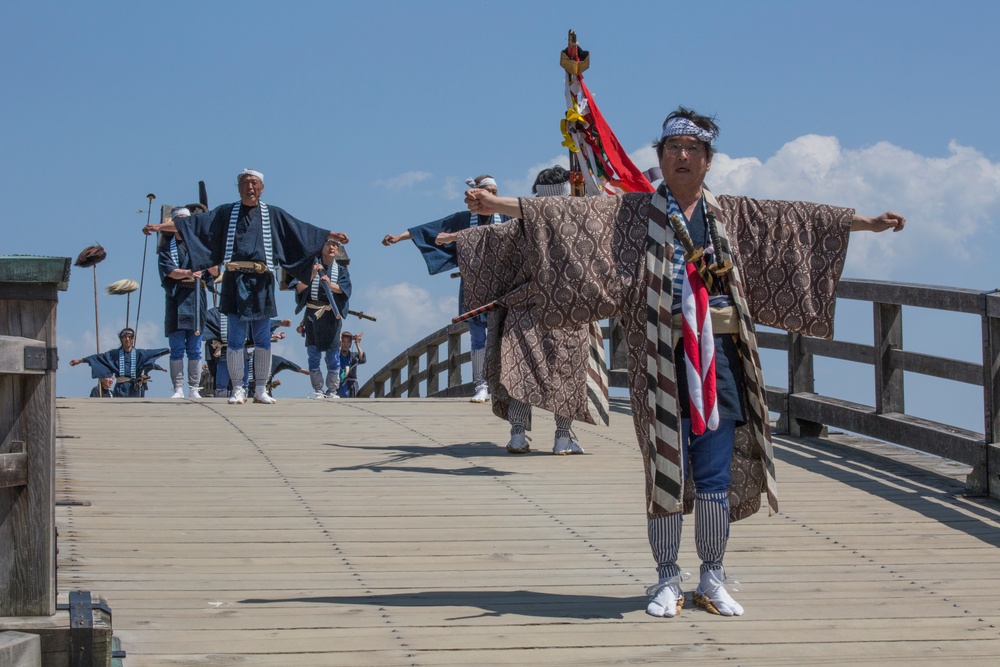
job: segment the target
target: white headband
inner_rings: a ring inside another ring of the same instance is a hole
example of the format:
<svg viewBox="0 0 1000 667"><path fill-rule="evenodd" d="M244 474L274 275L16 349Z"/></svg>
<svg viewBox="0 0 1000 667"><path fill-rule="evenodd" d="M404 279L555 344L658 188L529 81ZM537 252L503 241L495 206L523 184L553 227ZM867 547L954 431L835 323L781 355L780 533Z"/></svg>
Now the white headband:
<svg viewBox="0 0 1000 667"><path fill-rule="evenodd" d="M534 186L536 197L559 196L567 196L571 194L571 187L569 181L558 184L538 184Z"/></svg>
<svg viewBox="0 0 1000 667"><path fill-rule="evenodd" d="M490 185L497 187L497 182L493 178L488 177L484 178L478 183L472 178L466 179L466 183L469 187L476 188L484 188Z"/></svg>
<svg viewBox="0 0 1000 667"><path fill-rule="evenodd" d="M239 182L243 176L253 176L259 179L262 184L264 182L264 178L262 173L258 171L246 168L245 167L238 175L237 181Z"/></svg>
<svg viewBox="0 0 1000 667"><path fill-rule="evenodd" d="M675 117L668 120L664 125L660 140L669 136L686 135L692 135L709 144L713 143L716 137L716 133L703 129L688 119L683 117Z"/></svg>
<svg viewBox="0 0 1000 667"><path fill-rule="evenodd" d="M185 217L189 217L191 214L189 209L185 207L176 207L171 210L171 218Z"/></svg>

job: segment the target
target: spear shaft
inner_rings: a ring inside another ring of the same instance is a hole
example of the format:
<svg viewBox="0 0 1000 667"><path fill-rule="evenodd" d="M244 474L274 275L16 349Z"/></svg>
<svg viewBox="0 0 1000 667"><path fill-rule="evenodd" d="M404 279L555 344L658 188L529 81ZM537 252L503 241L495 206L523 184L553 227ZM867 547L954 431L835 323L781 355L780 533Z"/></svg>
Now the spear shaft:
<svg viewBox="0 0 1000 667"><path fill-rule="evenodd" d="M137 316L136 320L134 344L137 344L137 339L141 306L144 277L144 271L146 263L146 258L148 247L148 241L149 235L145 235L144 248L143 254L139 288L139 294L137 306ZM151 193L146 195L148 200L147 213L147 226L149 225L152 205L155 195ZM128 312L127 314L126 327L128 327Z"/></svg>

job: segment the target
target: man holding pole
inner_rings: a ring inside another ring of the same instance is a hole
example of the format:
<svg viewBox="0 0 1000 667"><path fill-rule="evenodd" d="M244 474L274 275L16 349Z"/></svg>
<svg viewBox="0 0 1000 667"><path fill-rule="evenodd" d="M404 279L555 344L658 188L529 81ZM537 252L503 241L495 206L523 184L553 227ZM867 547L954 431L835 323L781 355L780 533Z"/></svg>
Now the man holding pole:
<svg viewBox="0 0 1000 667"><path fill-rule="evenodd" d="M173 398L184 398L184 358L186 353L189 393L189 398L200 398L201 340L207 317L206 291L202 271L190 270L190 256L187 246L179 234L164 233L158 247L158 268L166 300L164 313L165 319L164 326L170 349L169 372L173 386ZM177 219L190 216L190 210L185 207L175 207L171 212L171 219ZM218 268L213 266L204 273L212 278L218 274Z"/></svg>
<svg viewBox="0 0 1000 667"><path fill-rule="evenodd" d="M702 567L693 602L711 613L738 617L744 608L729 595L723 563L731 522L755 513L765 494L771 514L778 511L770 428L755 333L755 323L825 338L833 336L833 304L851 231L901 231L905 218L891 211L869 219L850 209L802 202L760 201L744 197L714 196L703 185L712 163L718 129L714 120L682 107L668 116L654 145L665 181L656 192L603 197L531 199L500 198L479 188L467 191L469 211L480 214L501 213L521 218L520 247L506 247L500 229L487 228L464 231L458 237L459 264L465 271L474 307L496 298L491 293L496 282L492 267L505 264L516 251L528 260L533 278L518 314L555 329L620 314L628 347L629 389L636 432L644 461L648 534L660 581L649 589L648 614L661 617L677 616L685 598L680 586L686 575L677 564L683 513L694 511L696 546ZM575 394L585 394L587 387L578 381ZM567 415L589 421L586 411Z"/></svg>
<svg viewBox="0 0 1000 667"><path fill-rule="evenodd" d="M221 263L226 269L222 283L219 312L227 317L228 333L227 363L233 388L229 403L242 405L247 399L243 384L243 347L249 333L254 345L256 382L254 402L268 404L276 402L267 391L267 381L271 366L271 337L269 323L277 314L275 295L276 273L279 266L301 281L310 281L313 263L329 238L343 244L349 241L347 234L323 229L296 219L278 207L265 204L260 198L264 190L264 176L259 170L243 169L236 179L241 201L220 206L209 212L175 220L161 225L146 225L144 233L178 230L187 243L193 270L203 270Z"/></svg>
<svg viewBox="0 0 1000 667"><path fill-rule="evenodd" d="M341 246L335 239L328 239L323 248L321 259L316 261L313 267L311 279L307 282L294 281L297 304L296 313L306 310L298 330L305 338L309 373L315 398L337 398L340 384L340 364L339 341L343 315L347 313L352 287L347 265L336 261ZM324 354L326 370L326 389L324 393L324 380L321 363Z"/></svg>

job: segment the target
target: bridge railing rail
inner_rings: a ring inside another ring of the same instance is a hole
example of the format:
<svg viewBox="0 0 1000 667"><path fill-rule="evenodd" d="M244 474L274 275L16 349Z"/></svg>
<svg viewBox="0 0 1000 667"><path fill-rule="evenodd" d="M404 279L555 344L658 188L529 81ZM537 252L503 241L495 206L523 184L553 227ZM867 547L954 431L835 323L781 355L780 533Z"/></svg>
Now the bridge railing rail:
<svg viewBox="0 0 1000 667"><path fill-rule="evenodd" d="M873 310L872 344L817 339L786 332L758 331L759 347L787 352L787 388L766 387L770 410L780 414L779 429L795 436L821 435L826 427L837 428L957 461L973 467L968 479L969 491L1000 497L1000 297L1000 292L881 281L844 279L839 283L838 298L871 302ZM468 327L463 323L448 325L415 343L372 376L359 391L361 397L418 397L423 382L426 397L471 396L471 382L463 382L462 366L472 361L469 351L461 352L461 341ZM903 348L903 307L910 307L976 315L981 319L982 364L912 351ZM913 373L982 387L984 426L980 433L905 413L904 372ZM816 393L814 363L817 356L871 365L874 376L874 394L870 404L848 401ZM609 384L614 387L627 387L626 353L620 320L610 319L603 328L605 339L609 341Z"/></svg>
<svg viewBox="0 0 1000 667"><path fill-rule="evenodd" d="M769 407L782 415L781 425L792 435L818 435L826 425L961 462L972 467L967 483L970 491L1000 497L1000 343L1000 292L881 281L844 279L839 283L838 298L871 302L873 311L872 344L817 339L790 333L758 332L759 347L787 351L787 389L767 388ZM903 345L903 307L910 307L976 315L981 321L982 364L906 350ZM906 372L982 387L984 423L982 433L906 414L905 408L904 376ZM815 392L814 358L824 357L871 365L874 375L873 406L825 396Z"/></svg>

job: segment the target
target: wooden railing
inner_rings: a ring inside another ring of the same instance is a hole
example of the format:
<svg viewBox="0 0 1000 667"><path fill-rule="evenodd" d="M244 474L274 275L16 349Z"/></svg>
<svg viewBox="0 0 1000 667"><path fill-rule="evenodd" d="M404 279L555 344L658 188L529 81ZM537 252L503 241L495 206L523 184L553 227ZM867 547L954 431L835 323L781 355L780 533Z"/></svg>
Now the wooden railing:
<svg viewBox="0 0 1000 667"><path fill-rule="evenodd" d="M472 393L472 383L462 383L462 364L471 363L471 352L460 352L462 335L469 330L466 322L451 324L431 334L408 348L372 376L359 390L358 397L420 397L420 384L425 382L425 394L429 397L454 397ZM441 357L441 347L445 345L445 355ZM405 381L402 374L405 369ZM445 383L442 389L442 377Z"/></svg>
<svg viewBox="0 0 1000 667"><path fill-rule="evenodd" d="M759 331L759 347L788 352L788 388L766 387L770 410L781 414L778 429L795 436L821 435L825 427L837 428L958 461L973 467L967 483L971 492L1000 497L1000 313L1000 292L982 292L974 290L876 281L841 280L837 298L872 302L873 306L873 341L871 345L835 340L828 341L782 332ZM468 330L464 324L446 326L410 347L374 375L360 390L359 397L419 397L421 382L426 382L426 396L434 397L471 395L471 383L463 383L461 366L470 361L470 352L460 353L461 336ZM978 315L981 319L983 364L903 350L903 306ZM905 414L903 372L908 372L983 387L984 429L982 433ZM876 383L871 405L820 395L815 392L814 358L825 357L871 365ZM603 328L605 338L610 341L609 382L612 387L627 387L626 352L619 320L611 319ZM446 356L441 357L441 347L446 345Z"/></svg>
<svg viewBox="0 0 1000 667"><path fill-rule="evenodd" d="M790 435L818 435L826 425L958 461L973 467L967 481L970 492L1000 497L1000 448L997 441L1000 436L1000 291L982 292L974 290L878 281L842 280L837 298L872 302L873 306L873 341L871 345L834 340L826 341L788 333L758 332L759 347L788 351L788 389L766 388L770 410L783 414L781 423ZM903 306L976 315L980 317L983 364L903 350ZM904 371L982 387L984 432L972 431L905 413ZM871 365L874 373L873 405L843 400L815 393L814 357L826 357Z"/></svg>
<svg viewBox="0 0 1000 667"><path fill-rule="evenodd" d="M56 322L58 291L66 289L69 276L69 258L0 257L0 430L0 617L49 617L56 612L56 543L54 510L55 484L55 440Z"/></svg>

